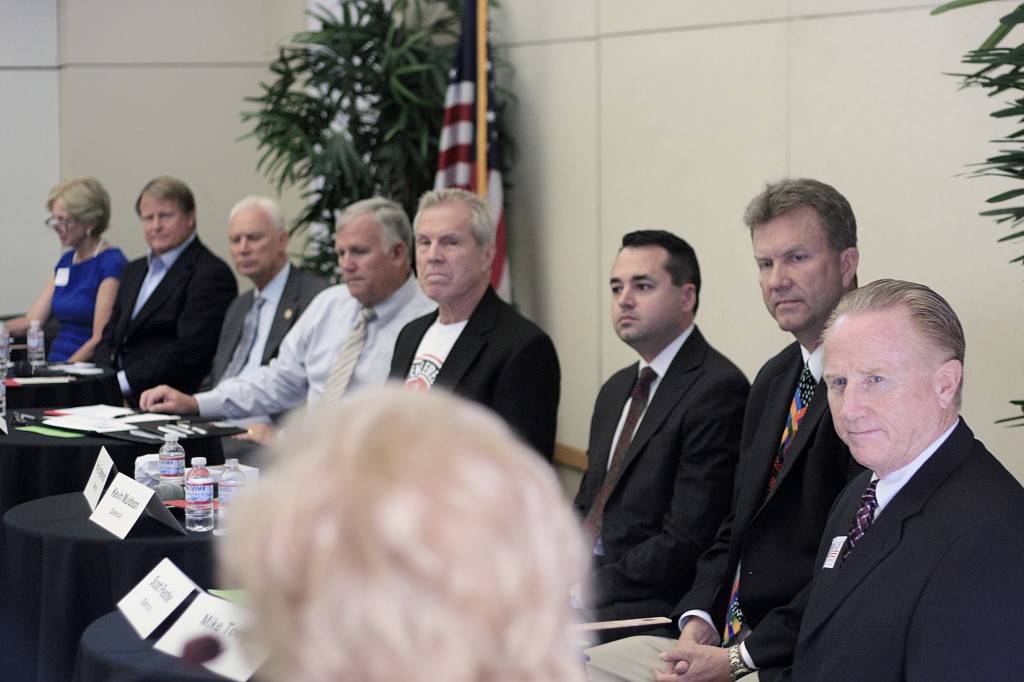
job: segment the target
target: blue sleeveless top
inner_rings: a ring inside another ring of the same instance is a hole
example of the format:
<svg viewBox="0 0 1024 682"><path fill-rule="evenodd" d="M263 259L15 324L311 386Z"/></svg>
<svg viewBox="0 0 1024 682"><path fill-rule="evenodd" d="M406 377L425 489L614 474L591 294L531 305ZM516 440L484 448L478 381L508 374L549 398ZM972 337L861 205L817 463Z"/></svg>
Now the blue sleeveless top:
<svg viewBox="0 0 1024 682"><path fill-rule="evenodd" d="M104 280L111 277L120 279L128 261L119 248L108 248L95 257L78 264L73 264L74 250L70 250L63 254L55 269L68 268L69 272L66 285L55 286L50 312L61 322L60 331L52 343L48 359L49 362L64 362L92 336L96 297L99 285Z"/></svg>

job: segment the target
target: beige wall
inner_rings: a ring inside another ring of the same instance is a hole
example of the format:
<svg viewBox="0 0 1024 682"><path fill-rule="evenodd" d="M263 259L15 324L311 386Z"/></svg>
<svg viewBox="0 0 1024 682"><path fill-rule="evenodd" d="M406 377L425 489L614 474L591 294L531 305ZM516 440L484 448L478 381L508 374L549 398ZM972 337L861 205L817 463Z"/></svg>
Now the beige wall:
<svg viewBox="0 0 1024 682"><path fill-rule="evenodd" d="M837 0L508 0L494 14L499 48L515 69L508 84L520 97L511 119L521 151L508 211L516 299L523 310L553 334L563 364L560 440L584 448L593 400L603 378L634 359L609 328L607 278L620 235L637 228L671 228L693 243L701 259L705 283L698 322L710 340L752 376L763 361L787 342L763 309L740 213L765 180L791 175L811 175L835 184L852 201L861 226L862 282L887 275L924 281L948 297L964 319L969 341L965 415L981 438L1022 478L1021 434L992 424L1010 412L1007 400L1024 396L1024 372L1014 353L1024 332L1019 269L1006 263L1020 250L994 241L1003 231L976 214L1000 185L956 176L994 150L988 142L1009 130L986 116L995 103L978 92L962 92L947 72L961 71L960 54L978 45L1015 2L1001 2L930 18L931 3L863 0L855 5ZM0 304L5 311L27 307L57 255L56 240L40 229L45 193L62 176L95 173L108 187L116 204L110 237L135 258L145 249L131 206L141 185L153 175L172 172L189 182L197 194L201 235L224 255L223 217L238 196L270 189L255 168L257 153L239 118L245 96L257 94L276 45L305 24L303 0L89 0L0 0L0 112L9 124L0 129L0 196L5 247L0 253ZM297 206L294 192L284 202L291 216Z"/></svg>
<svg viewBox="0 0 1024 682"><path fill-rule="evenodd" d="M961 315L969 339L964 415L978 435L1022 480L1021 432L992 424L995 419L1012 414L1009 399L1024 397L1024 368L1016 351L1024 331L1021 269L1007 264L1021 249L994 243L1003 231L977 214L999 183L957 177L995 149L987 142L1010 130L987 117L995 103L978 91L959 91L957 80L943 73L961 72L960 55L978 45L1016 2L1000 3L929 17L930 2L911 7L897 1L848 2L813 0L702 2L695 0L516 0L495 11L503 54L516 70L509 84L521 100L513 118L522 154L513 174L508 216L513 255L513 281L519 303L554 335L564 370L560 440L585 448L592 404L603 377L635 359L610 328L607 278L621 234L634 229L665 227L692 242L702 263L704 285L698 322L708 339L753 377L760 365L790 339L773 325L761 302L749 242L740 218L745 204L768 179L808 175L833 183L851 200L860 223L861 282L889 276L922 281L946 296Z"/></svg>

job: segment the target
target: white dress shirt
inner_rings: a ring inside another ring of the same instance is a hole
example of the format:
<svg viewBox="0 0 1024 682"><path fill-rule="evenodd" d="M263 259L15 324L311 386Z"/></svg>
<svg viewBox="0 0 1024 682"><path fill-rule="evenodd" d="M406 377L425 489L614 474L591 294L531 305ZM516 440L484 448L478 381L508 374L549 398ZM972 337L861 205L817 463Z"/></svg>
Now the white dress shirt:
<svg viewBox="0 0 1024 682"><path fill-rule="evenodd" d="M363 305L349 293L347 285L336 285L317 295L295 325L284 338L278 356L268 364L246 374L222 381L214 389L195 395L202 417L236 419L248 416L279 413L305 402L312 406L319 400L335 360L348 334L355 325ZM386 300L374 306L377 316L368 326L366 344L346 390L347 394L363 386L383 384L387 379L398 334L407 323L436 309L436 304L424 295L415 278L411 277Z"/></svg>

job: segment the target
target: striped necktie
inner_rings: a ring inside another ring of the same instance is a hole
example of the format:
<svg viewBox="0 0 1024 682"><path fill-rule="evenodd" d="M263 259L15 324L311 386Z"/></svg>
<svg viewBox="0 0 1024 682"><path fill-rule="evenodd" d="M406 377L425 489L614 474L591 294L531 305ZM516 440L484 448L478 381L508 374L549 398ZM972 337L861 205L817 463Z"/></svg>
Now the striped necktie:
<svg viewBox="0 0 1024 682"><path fill-rule="evenodd" d="M842 555L841 564L845 562L853 548L861 539L872 523L878 504L876 493L876 487L879 479L873 479L863 492L861 500L861 505L851 523L847 541Z"/></svg>
<svg viewBox="0 0 1024 682"><path fill-rule="evenodd" d="M339 402L347 387L366 342L368 323L377 318L373 307L364 307L358 317L355 325L346 338L333 365L324 389L321 401L327 405L335 404Z"/></svg>

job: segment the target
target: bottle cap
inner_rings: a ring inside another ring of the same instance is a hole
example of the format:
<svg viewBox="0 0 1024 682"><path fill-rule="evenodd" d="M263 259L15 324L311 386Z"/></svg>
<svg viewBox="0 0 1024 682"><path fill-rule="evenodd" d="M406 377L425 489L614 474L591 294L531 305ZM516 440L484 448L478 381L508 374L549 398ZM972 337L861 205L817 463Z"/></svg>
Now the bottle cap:
<svg viewBox="0 0 1024 682"><path fill-rule="evenodd" d="M238 459L236 458L226 458L225 461L225 466L237 466L238 464Z"/></svg>
<svg viewBox="0 0 1024 682"><path fill-rule="evenodd" d="M165 431L164 438L164 442L177 442L179 438L176 433L166 433Z"/></svg>
<svg viewBox="0 0 1024 682"><path fill-rule="evenodd" d="M191 461L192 461L192 467L205 467L207 460L205 457L193 457Z"/></svg>

